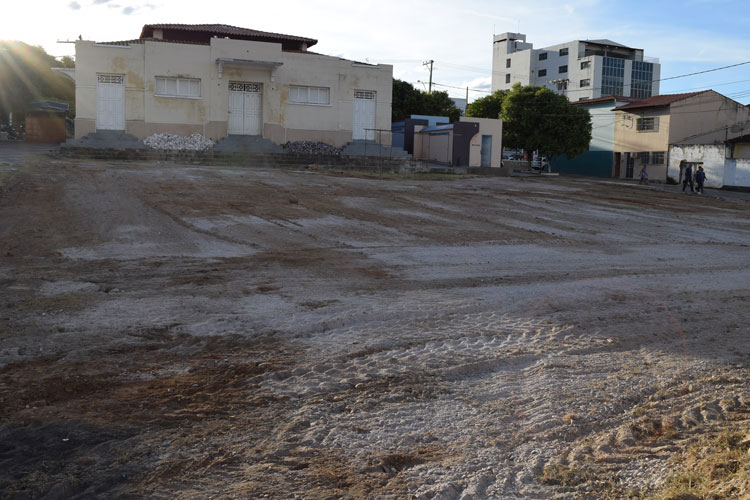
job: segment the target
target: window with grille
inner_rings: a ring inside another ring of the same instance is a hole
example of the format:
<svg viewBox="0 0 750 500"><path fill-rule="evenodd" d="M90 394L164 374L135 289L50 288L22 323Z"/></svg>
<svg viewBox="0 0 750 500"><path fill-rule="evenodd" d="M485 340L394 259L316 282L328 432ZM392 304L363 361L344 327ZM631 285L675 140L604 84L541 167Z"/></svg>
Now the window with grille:
<svg viewBox="0 0 750 500"><path fill-rule="evenodd" d="M181 78L161 77L156 77L155 95L166 97L181 97L198 98L201 96L200 79Z"/></svg>
<svg viewBox="0 0 750 500"><path fill-rule="evenodd" d="M659 117L646 117L637 119L636 130L639 132L654 132L658 131L659 123Z"/></svg>
<svg viewBox="0 0 750 500"><path fill-rule="evenodd" d="M566 65L561 65L563 66L559 66L559 73L567 73L568 70L568 66Z"/></svg>
<svg viewBox="0 0 750 500"><path fill-rule="evenodd" d="M664 164L665 160L665 152L653 152L651 155L651 163L653 164L660 165Z"/></svg>
<svg viewBox="0 0 750 500"><path fill-rule="evenodd" d="M590 67L591 62L589 61L584 61L580 63L580 69L586 69Z"/></svg>
<svg viewBox="0 0 750 500"><path fill-rule="evenodd" d="M543 53L539 53L538 60L540 61L547 60L547 58L548 54L545 52L541 52Z"/></svg>
<svg viewBox="0 0 750 500"><path fill-rule="evenodd" d="M569 51L569 49L567 48L563 48L559 49L559 56L564 56L568 55Z"/></svg>
<svg viewBox="0 0 750 500"><path fill-rule="evenodd" d="M506 68L510 68L511 66L511 59L509 58L507 59L506 60Z"/></svg>
<svg viewBox="0 0 750 500"><path fill-rule="evenodd" d="M375 92L371 91L355 91L355 98L358 99L365 99L374 100L375 98Z"/></svg>
<svg viewBox="0 0 750 500"><path fill-rule="evenodd" d="M639 152L638 154L639 162L642 164L648 164L650 159L650 153L648 152Z"/></svg>
<svg viewBox="0 0 750 500"><path fill-rule="evenodd" d="M511 74L506 74L505 81L506 84L511 82Z"/></svg>
<svg viewBox="0 0 750 500"><path fill-rule="evenodd" d="M330 89L323 87L293 86L290 86L290 92L288 102L296 104L325 105L330 104Z"/></svg>
<svg viewBox="0 0 750 500"><path fill-rule="evenodd" d="M541 69L538 71L538 75L539 77L543 77L547 75L547 70L545 69Z"/></svg>
<svg viewBox="0 0 750 500"><path fill-rule="evenodd" d="M580 81L580 87L587 87L591 85L591 80L589 79L584 79Z"/></svg>

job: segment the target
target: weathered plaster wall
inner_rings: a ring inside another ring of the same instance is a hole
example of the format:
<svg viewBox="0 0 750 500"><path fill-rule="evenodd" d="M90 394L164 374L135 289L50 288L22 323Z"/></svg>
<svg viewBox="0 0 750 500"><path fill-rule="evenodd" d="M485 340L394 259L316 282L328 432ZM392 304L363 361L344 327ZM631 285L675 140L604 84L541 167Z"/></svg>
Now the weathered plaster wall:
<svg viewBox="0 0 750 500"><path fill-rule="evenodd" d="M693 162L702 162L706 177L705 187L716 188L722 188L725 184L725 147L722 143L721 145L694 145L672 146L669 151L668 176L678 182L680 178L680 161Z"/></svg>

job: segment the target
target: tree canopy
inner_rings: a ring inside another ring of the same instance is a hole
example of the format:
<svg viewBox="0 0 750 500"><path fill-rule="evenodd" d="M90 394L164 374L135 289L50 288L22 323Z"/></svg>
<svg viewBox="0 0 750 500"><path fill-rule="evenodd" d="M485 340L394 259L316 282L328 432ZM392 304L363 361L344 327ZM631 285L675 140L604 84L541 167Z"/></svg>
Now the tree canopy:
<svg viewBox="0 0 750 500"><path fill-rule="evenodd" d="M480 118L489 118L498 119L502 111L502 107L505 96L508 91L502 90L497 90L492 94L475 100L467 106L466 116Z"/></svg>
<svg viewBox="0 0 750 500"><path fill-rule="evenodd" d="M17 113L23 115L31 102L47 99L74 105L74 83L68 78L49 69L54 66L61 66L70 67L74 64L72 58L68 58L63 61L59 61L45 52L43 48L29 45L19 41L0 41L0 122L7 122L9 112Z"/></svg>
<svg viewBox="0 0 750 500"><path fill-rule="evenodd" d="M394 78L393 83L392 110L392 121L401 121L409 117L413 114L441 116L448 116L451 122L457 121L460 115L460 111L445 91L435 91L431 93L420 91L407 82Z"/></svg>
<svg viewBox="0 0 750 500"><path fill-rule="evenodd" d="M537 150L542 154L551 157L564 154L569 158L582 154L587 150L591 139L592 124L588 110L571 104L565 96L559 95L545 87L535 86L523 86L516 84L507 94L503 101L501 117L503 121L503 141L505 146L512 148L522 148L528 152Z"/></svg>

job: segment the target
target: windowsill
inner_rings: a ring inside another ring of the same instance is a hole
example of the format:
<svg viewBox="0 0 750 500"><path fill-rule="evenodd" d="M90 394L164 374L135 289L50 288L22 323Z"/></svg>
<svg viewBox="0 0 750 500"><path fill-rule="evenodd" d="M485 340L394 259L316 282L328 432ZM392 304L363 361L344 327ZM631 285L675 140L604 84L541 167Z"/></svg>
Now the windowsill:
<svg viewBox="0 0 750 500"><path fill-rule="evenodd" d="M195 97L189 96L170 95L162 94L154 94L154 97L167 98L175 98L184 99L199 100L203 98L200 96Z"/></svg>
<svg viewBox="0 0 750 500"><path fill-rule="evenodd" d="M323 107L332 107L332 105L330 104L323 104L305 103L297 102L287 101L287 104L298 105L304 106Z"/></svg>

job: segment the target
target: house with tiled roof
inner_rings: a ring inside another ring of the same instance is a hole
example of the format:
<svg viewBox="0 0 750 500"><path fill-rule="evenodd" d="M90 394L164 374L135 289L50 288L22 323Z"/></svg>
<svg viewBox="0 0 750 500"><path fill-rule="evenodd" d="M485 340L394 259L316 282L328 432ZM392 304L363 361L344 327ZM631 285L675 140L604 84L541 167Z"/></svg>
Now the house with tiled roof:
<svg viewBox="0 0 750 500"><path fill-rule="evenodd" d="M310 50L318 41L312 38L267 32L221 24L147 24L136 39L111 42L77 41L75 77L77 113L75 123L76 139L98 131L122 131L141 139L156 133L187 135L198 133L215 140L230 136L256 136L277 144L301 140L322 141L338 147L357 139L390 143L390 135L379 131L391 129L392 66L368 64L320 54Z"/></svg>
<svg viewBox="0 0 750 500"><path fill-rule="evenodd" d="M660 95L628 103L615 108L614 135L614 178L637 178L641 170L645 165L650 180L680 182L683 170L688 162L674 147L716 145L723 148L725 141L741 134L743 124L750 124L750 111L748 107L712 90L696 92ZM721 187L723 181L719 179L723 172L707 171L707 186Z"/></svg>

